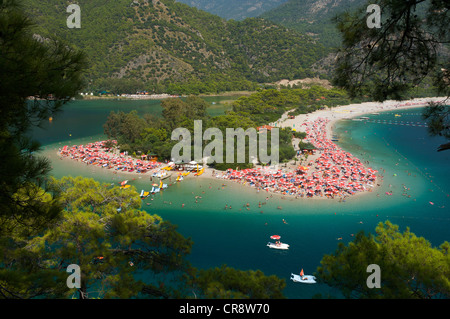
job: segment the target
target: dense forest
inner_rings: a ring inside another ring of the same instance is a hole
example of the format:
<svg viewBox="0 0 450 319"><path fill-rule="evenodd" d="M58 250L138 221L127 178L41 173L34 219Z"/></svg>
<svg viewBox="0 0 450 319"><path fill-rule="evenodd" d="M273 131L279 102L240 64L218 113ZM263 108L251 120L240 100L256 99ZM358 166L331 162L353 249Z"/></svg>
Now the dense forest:
<svg viewBox="0 0 450 319"><path fill-rule="evenodd" d="M263 90L249 96L239 98L233 105L233 111L242 116L250 118L258 125L264 125L271 122L275 122L280 119L283 113L290 111L288 115L295 115L309 113L322 108L331 107L338 105L346 105L352 102L347 96L344 90L336 89L328 89L318 86L313 86L307 89L295 88L285 88L278 90L273 89Z"/></svg>
<svg viewBox="0 0 450 319"><path fill-rule="evenodd" d="M365 3L361 1L353 0L336 0L332 1L328 0L290 0L285 3L269 11L262 13L260 17L282 25L286 27L309 35L316 39L328 49L339 47L341 44L342 38L332 19L338 14L345 12L349 12L358 8Z"/></svg>
<svg viewBox="0 0 450 319"><path fill-rule="evenodd" d="M274 8L287 1L288 0L176 0L178 1L219 16L226 19L243 20L250 17L256 17L264 12Z"/></svg>
<svg viewBox="0 0 450 319"><path fill-rule="evenodd" d="M35 34L43 39L58 38L74 48L83 50L89 58L90 66L85 74L86 88L92 90L108 90L118 94L136 90L160 93L184 94L215 93L233 90L254 90L257 83L273 82L283 78L290 79L309 77L314 75L309 70L311 65L324 56L323 46L317 43L311 38L294 30L290 30L263 19L250 18L243 21L226 20L211 14L172 0L149 1L145 0L137 1L121 0L105 3L99 0L82 0L78 2L81 9L81 29L69 29L65 23L69 15L66 11L67 1L51 0L52 5L35 0L29 0L25 5L27 12L36 20Z"/></svg>

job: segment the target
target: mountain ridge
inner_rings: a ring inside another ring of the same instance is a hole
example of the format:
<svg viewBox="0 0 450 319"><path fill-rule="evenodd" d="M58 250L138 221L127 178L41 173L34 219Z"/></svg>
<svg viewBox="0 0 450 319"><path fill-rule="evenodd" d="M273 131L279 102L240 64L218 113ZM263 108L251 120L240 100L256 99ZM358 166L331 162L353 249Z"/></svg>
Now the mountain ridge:
<svg viewBox="0 0 450 319"><path fill-rule="evenodd" d="M66 12L67 1L51 0L52 5L43 4L36 0L28 0L26 8L37 24L36 32L43 37L56 37L87 53L91 63L86 78L91 87L107 87L119 82L123 83L127 82L130 87L138 87L156 92L170 89L176 93L185 93L182 88L183 84L190 83L201 88L192 93L198 93L255 88L254 83L273 82L284 78L291 79L312 76L309 67L323 55L323 47L308 36L263 19L251 18L241 21L227 20L173 0L117 0L101 6L101 0L79 0L82 21L80 29L68 29L65 24L68 16Z"/></svg>
<svg viewBox="0 0 450 319"><path fill-rule="evenodd" d="M339 46L341 42L341 37L331 20L336 15L346 11L352 11L365 4L359 0L288 0L288 1L273 9L263 13L259 17L312 36L325 46L330 48Z"/></svg>
<svg viewBox="0 0 450 319"><path fill-rule="evenodd" d="M243 20L243 19L251 17L256 17L267 11L272 9L289 0L176 0L178 1L219 16L225 19Z"/></svg>

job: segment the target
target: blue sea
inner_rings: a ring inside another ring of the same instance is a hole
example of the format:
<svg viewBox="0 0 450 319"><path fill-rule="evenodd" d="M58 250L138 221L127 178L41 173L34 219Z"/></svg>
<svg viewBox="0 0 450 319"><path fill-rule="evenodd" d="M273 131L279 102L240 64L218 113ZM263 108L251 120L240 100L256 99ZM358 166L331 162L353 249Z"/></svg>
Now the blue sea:
<svg viewBox="0 0 450 319"><path fill-rule="evenodd" d="M259 269L267 275L276 275L286 280L285 296L294 299L308 299L318 294L326 298L330 296L340 297L339 292L323 284L307 285L296 283L289 280L291 273L299 273L302 268L306 274L313 274L319 265L323 255L333 253L340 242L348 243L358 231L373 232L378 223L388 220L399 226L403 232L408 226L412 232L427 239L435 246L450 240L450 151L437 152L437 147L446 140L439 137L430 137L421 117L422 108L366 115L370 118L366 121L341 120L335 124L334 133L338 138L338 145L353 154L383 175L381 185L369 193L349 198L344 202L333 200L296 199L268 194L234 182L202 178L189 178L180 183L174 183L161 193L145 200L142 207L150 213L159 215L177 225L180 233L194 241L192 252L189 259L194 266L200 268L218 267L224 264L243 270ZM112 174L107 170L91 167L65 159L61 161L55 153L59 147L103 139L103 125L110 111L126 111L136 109L140 114L147 112L158 115L161 111L160 101L76 101L69 104L64 111L42 130L37 130L34 134L44 145L43 154L52 160L53 169L52 174L56 177L67 175L92 177L102 182L119 182L124 176ZM281 241L290 244L290 249L286 251L271 250L266 245L273 234L281 235ZM139 190L151 188L150 177L137 177L129 182ZM208 98L211 105L210 114L219 115L225 108L217 107L218 98ZM361 265L365 270L368 265ZM392 191L392 195L385 194Z"/></svg>

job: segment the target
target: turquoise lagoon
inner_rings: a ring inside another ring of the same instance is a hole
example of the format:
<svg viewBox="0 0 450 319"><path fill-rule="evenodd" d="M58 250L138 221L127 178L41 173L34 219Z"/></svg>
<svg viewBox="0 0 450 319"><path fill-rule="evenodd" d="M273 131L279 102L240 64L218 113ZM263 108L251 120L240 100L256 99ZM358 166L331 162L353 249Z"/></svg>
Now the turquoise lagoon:
<svg viewBox="0 0 450 319"><path fill-rule="evenodd" d="M286 280L285 294L288 298L307 299L317 294L339 296L338 292L325 285L303 285L289 280L291 272L297 273L302 269L308 274L312 274L320 264L323 255L333 253L339 242L349 242L358 231L373 232L378 223L388 220L399 226L403 232L408 226L414 233L427 239L436 247L450 238L450 152L436 152L437 146L445 140L441 138L428 136L426 127L409 124L425 122L421 119L421 108L367 115L368 121L341 120L335 124L334 133L339 139L338 145L356 156L383 175L381 185L369 193L349 198L344 202L332 200L297 199L259 192L247 186L227 181L203 178L188 178L180 183L175 183L161 193L145 200L142 207L150 213L155 213L177 225L180 233L194 241L192 252L189 258L193 265L199 268L217 267L225 264L242 270L259 269L267 275L274 274ZM149 112L158 115L161 111L160 101L100 101L77 101L70 103L58 117L43 130L36 131L34 135L44 144L43 154L52 160L53 169L52 174L58 178L66 175L92 177L101 182L116 183L127 178L138 191L151 189L151 178L136 175L132 181L129 175L112 174L109 170L91 167L68 159L60 160L56 153L59 147L103 139L102 126L111 110ZM272 234L282 235L282 241L291 244L288 252L269 249L266 245ZM210 97L210 115L220 115L223 110L214 103L221 99ZM390 190L394 195L385 195Z"/></svg>

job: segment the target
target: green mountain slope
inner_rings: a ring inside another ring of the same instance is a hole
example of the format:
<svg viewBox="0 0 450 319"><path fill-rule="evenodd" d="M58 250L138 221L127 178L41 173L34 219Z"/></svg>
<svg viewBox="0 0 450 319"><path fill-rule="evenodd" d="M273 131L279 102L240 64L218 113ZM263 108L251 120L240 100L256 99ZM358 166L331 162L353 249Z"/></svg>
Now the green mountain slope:
<svg viewBox="0 0 450 319"><path fill-rule="evenodd" d="M178 0L178 1L219 16L226 19L242 20L246 18L259 16L259 15L276 7L289 0Z"/></svg>
<svg viewBox="0 0 450 319"><path fill-rule="evenodd" d="M289 0L289 1L267 12L263 13L260 17L293 29L306 34L310 35L318 40L319 42L327 47L336 47L340 45L341 37L331 20L335 16L340 13L347 11L352 11L363 5L367 1L357 0Z"/></svg>
<svg viewBox="0 0 450 319"><path fill-rule="evenodd" d="M313 63L323 56L324 48L309 37L297 32L261 19L247 19L241 22L227 21L219 17L171 0L118 0L110 1L96 0L78 0L81 10L81 29L69 29L66 24L67 17L71 14L66 12L68 1L54 0L44 2L37 0L28 0L26 4L27 9L37 23L36 33L45 38L52 36L60 38L77 48L83 49L88 55L91 65L86 77L90 87L107 89L119 82L122 88L162 91L170 89L174 93L185 93L187 82L198 88L193 93L197 93L239 89L246 89L251 86L250 82L272 82L283 78L292 79L311 75L308 70Z"/></svg>

